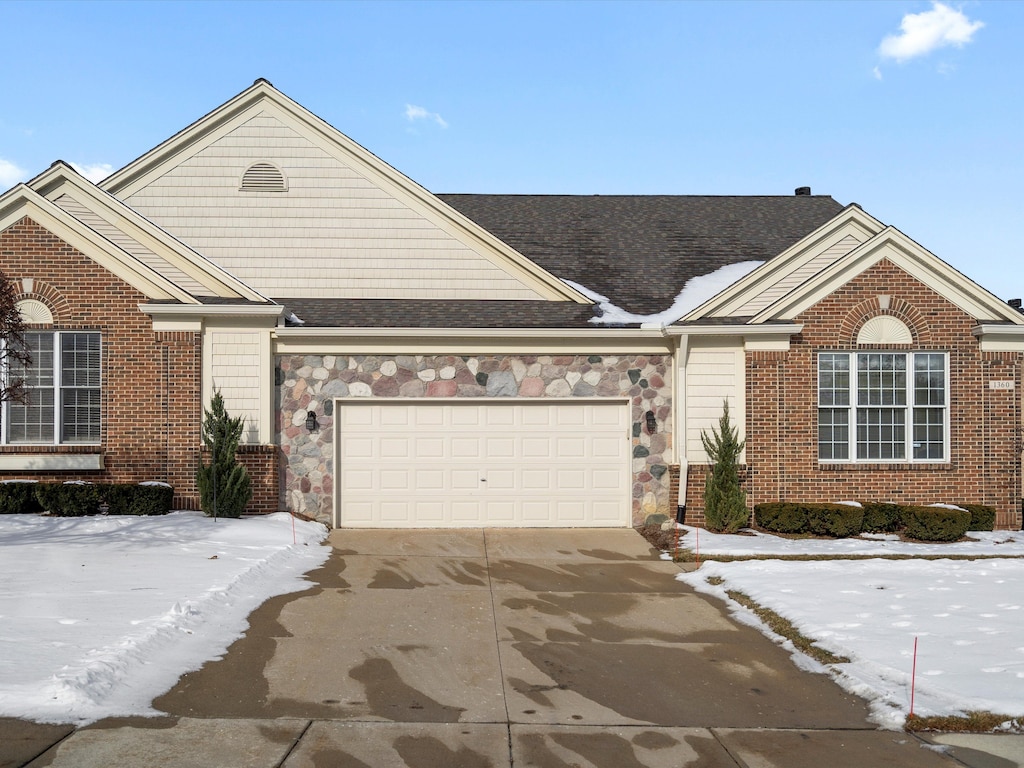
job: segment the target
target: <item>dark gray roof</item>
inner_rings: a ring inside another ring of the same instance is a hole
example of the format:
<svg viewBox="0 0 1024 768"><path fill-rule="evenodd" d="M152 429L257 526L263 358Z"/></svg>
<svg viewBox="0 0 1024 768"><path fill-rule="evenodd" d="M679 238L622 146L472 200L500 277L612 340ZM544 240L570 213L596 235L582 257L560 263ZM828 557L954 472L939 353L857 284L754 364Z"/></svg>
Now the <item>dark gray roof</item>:
<svg viewBox="0 0 1024 768"><path fill-rule="evenodd" d="M617 306L638 314L653 314L668 308L689 279L711 273L723 266L744 261L770 259L844 210L831 196L810 195L776 196L608 196L443 194L438 197L559 278L571 280L609 298Z"/></svg>
<svg viewBox="0 0 1024 768"><path fill-rule="evenodd" d="M455 328L574 328L587 327L589 319L594 316L594 306L568 302L497 300L487 301L372 299L326 299L278 298L278 302L304 322L302 327Z"/></svg>

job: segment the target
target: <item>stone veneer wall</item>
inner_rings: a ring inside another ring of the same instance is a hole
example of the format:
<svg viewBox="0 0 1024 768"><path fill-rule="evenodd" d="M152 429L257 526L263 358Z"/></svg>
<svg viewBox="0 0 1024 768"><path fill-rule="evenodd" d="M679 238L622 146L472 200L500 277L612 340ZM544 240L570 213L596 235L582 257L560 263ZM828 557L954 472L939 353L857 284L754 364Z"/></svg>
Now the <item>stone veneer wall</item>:
<svg viewBox="0 0 1024 768"><path fill-rule="evenodd" d="M474 356L296 355L276 358L278 417L278 440L283 456L282 508L330 522L333 515L334 472L333 468L334 400L340 398L489 398L544 398L609 397L628 398L632 403L632 445L633 465L632 520L638 525L651 513L674 514L668 469L671 458L671 357L664 355L480 355ZM318 415L319 430L310 434L305 428L306 413L311 410ZM658 424L654 435L647 432L646 412L653 411Z"/></svg>

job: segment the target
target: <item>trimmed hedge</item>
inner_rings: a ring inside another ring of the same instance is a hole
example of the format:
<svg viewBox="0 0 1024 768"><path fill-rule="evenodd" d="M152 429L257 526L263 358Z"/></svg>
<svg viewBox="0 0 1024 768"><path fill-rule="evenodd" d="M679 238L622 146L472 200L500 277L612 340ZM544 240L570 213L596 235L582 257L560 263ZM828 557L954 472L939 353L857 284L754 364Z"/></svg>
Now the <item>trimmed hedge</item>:
<svg viewBox="0 0 1024 768"><path fill-rule="evenodd" d="M903 510L903 519L906 525L905 533L908 537L924 541L956 541L963 537L970 525L972 515L968 510L928 506L905 506Z"/></svg>
<svg viewBox="0 0 1024 768"><path fill-rule="evenodd" d="M807 533L807 514L805 505L783 502L771 502L754 505L754 513L755 521L757 525L767 530L780 533Z"/></svg>
<svg viewBox="0 0 1024 768"><path fill-rule="evenodd" d="M89 516L99 514L99 505L100 501L99 490L95 484L87 483L70 482L61 484L51 483L41 483L36 486L35 494L40 506L52 516L67 517Z"/></svg>
<svg viewBox="0 0 1024 768"><path fill-rule="evenodd" d="M873 533L889 533L897 531L902 528L901 514L901 506L893 503L863 502L862 506L864 511L863 531Z"/></svg>
<svg viewBox="0 0 1024 768"><path fill-rule="evenodd" d="M816 504L807 506L808 529L812 534L841 538L859 534L862 530L864 515L864 509L860 506L837 504Z"/></svg>
<svg viewBox="0 0 1024 768"><path fill-rule="evenodd" d="M4 505L8 504L13 512L48 512L51 516L70 517L87 516L100 514L145 516L164 515L171 511L174 493L173 488L161 483L132 484L128 483L90 483L70 482L66 483L0 483L0 510L5 511Z"/></svg>
<svg viewBox="0 0 1024 768"><path fill-rule="evenodd" d="M766 531L784 534L809 534L838 538L856 535L862 532L882 533L903 532L909 538L925 541L957 541L969 530L994 530L995 510L990 506L975 504L961 504L962 510L939 506L905 505L891 503L865 502L858 506L842 504L772 502L754 505L755 524Z"/></svg>
<svg viewBox="0 0 1024 768"><path fill-rule="evenodd" d="M994 530L996 512L994 508L986 505L976 504L958 503L957 506L961 507L971 513L971 519L968 531L990 531Z"/></svg>
<svg viewBox="0 0 1024 768"><path fill-rule="evenodd" d="M173 488L163 484L129 484L105 483L100 486L100 494L107 507L107 515L128 515L145 516L164 515L170 513L174 494Z"/></svg>
<svg viewBox="0 0 1024 768"><path fill-rule="evenodd" d="M38 484L33 481L8 481L0 483L0 514L38 513L41 508L36 498L35 491Z"/></svg>

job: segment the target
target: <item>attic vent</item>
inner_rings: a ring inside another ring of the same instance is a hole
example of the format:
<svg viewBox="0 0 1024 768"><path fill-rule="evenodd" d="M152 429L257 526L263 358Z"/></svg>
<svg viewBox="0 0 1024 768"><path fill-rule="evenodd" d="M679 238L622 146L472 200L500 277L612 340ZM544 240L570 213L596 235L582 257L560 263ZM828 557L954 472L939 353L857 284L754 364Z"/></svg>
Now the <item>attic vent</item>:
<svg viewBox="0 0 1024 768"><path fill-rule="evenodd" d="M287 191L287 185L284 175L281 170L269 163L256 163L246 170L242 178L240 189L244 191L253 191L268 192Z"/></svg>

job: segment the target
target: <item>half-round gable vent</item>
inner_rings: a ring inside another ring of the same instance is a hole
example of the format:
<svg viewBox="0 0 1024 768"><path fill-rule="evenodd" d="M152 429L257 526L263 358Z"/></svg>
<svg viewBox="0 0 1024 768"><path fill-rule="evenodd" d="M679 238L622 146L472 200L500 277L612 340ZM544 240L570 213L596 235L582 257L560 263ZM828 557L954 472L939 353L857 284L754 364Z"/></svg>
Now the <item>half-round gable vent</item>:
<svg viewBox="0 0 1024 768"><path fill-rule="evenodd" d="M49 308L43 303L35 299L24 299L16 303L16 307L20 314L24 323L29 324L53 324L53 316Z"/></svg>
<svg viewBox="0 0 1024 768"><path fill-rule="evenodd" d="M900 320L890 315L879 315L869 320L861 329L857 338L857 344L913 344L913 336L907 325Z"/></svg>
<svg viewBox="0 0 1024 768"><path fill-rule="evenodd" d="M273 164L260 162L253 165L247 169L243 175L240 189L246 191L287 191L287 184L283 172Z"/></svg>

